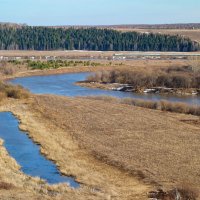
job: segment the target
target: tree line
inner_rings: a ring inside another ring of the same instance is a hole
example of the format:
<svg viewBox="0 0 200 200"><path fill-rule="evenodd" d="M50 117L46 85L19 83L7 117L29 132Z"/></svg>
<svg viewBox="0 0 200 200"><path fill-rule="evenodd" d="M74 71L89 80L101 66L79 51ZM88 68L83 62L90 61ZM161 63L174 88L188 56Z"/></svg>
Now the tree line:
<svg viewBox="0 0 200 200"><path fill-rule="evenodd" d="M0 49L3 50L83 50L106 51L169 51L188 52L200 50L200 45L196 42L192 41L191 39L176 35L176 36L149 33L125 32L125 33L113 30L108 29L86 28L88 29L78 28L80 29L72 28L65 29L63 28L33 27L28 26L16 27L10 27L0 26Z"/></svg>

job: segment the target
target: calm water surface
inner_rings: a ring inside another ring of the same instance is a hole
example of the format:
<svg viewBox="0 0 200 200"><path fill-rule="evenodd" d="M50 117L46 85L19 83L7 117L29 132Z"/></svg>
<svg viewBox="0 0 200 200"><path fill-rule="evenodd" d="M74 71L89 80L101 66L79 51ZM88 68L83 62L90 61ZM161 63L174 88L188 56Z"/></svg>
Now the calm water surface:
<svg viewBox="0 0 200 200"><path fill-rule="evenodd" d="M75 82L85 80L89 73L73 73L69 74L56 75L40 76L29 77L21 78L17 78L13 80L9 81L14 84L19 84L30 90L32 93L41 94L52 94L68 96L74 97L75 96L90 96L105 95L117 97L122 98L130 97L133 98L137 98L147 100L153 100L157 101L162 100L166 100L174 102L184 102L189 104L198 105L200 104L200 97L198 96L190 96L186 97L176 96L165 95L167 96L156 94L138 94L126 92L114 91L97 89L87 88L82 87L75 85Z"/></svg>
<svg viewBox="0 0 200 200"><path fill-rule="evenodd" d="M0 112L0 136L4 141L4 145L9 153L18 163L22 167L21 169L24 173L34 177L36 176L46 180L50 184L64 183L64 182L68 183L72 187L76 188L80 186L73 178L62 176L59 172L54 163L46 159L40 152L39 146L34 143L27 135L26 133L19 130L18 125L19 127L18 120L9 112Z"/></svg>

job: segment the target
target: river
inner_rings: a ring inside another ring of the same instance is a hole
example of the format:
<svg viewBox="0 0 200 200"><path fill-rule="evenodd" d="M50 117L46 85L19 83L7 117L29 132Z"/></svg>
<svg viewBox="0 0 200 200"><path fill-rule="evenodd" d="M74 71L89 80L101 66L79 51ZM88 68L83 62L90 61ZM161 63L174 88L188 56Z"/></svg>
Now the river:
<svg viewBox="0 0 200 200"><path fill-rule="evenodd" d="M46 181L50 184L62 183L63 182L69 183L71 187L77 188L80 185L74 179L70 177L62 176L57 168L54 163L46 159L40 152L39 146L34 143L27 135L26 133L19 130L18 125L19 125L17 120L10 112L4 112L0 114L0 136L5 142L5 146L10 155L19 163L22 168L21 170L25 173L31 176L38 176ZM54 75L42 76L38 76L18 78L9 81L14 84L18 84L28 89L33 93L40 94L51 94L67 96L75 97L76 96L90 96L105 95L123 98L127 97L148 100L153 100L157 101L162 100L167 100L173 102L182 102L194 105L200 105L200 96L189 96L185 97L181 96L174 96L154 94L138 94L130 92L125 92L106 90L96 89L81 87L74 84L78 81L84 81L89 74L90 73L71 73L69 74Z"/></svg>
<svg viewBox="0 0 200 200"><path fill-rule="evenodd" d="M90 96L105 95L117 97L121 98L125 98L127 97L140 99L147 100L155 100L153 101L167 100L173 102L181 102L194 105L200 105L200 96L178 96L170 95L148 94L138 94L130 92L125 92L106 90L97 89L81 87L74 84L78 81L84 81L89 74L90 73L72 73L68 74L51 75L45 76L37 76L18 78L11 80L10 82L14 84L18 84L28 89L33 93L38 94L51 94L67 96L75 97L76 96Z"/></svg>

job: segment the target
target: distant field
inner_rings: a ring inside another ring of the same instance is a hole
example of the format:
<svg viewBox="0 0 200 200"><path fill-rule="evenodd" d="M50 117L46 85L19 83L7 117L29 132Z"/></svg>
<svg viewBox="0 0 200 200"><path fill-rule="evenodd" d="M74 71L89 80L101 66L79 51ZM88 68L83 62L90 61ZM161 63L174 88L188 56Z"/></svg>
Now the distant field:
<svg viewBox="0 0 200 200"><path fill-rule="evenodd" d="M180 35L191 38L193 40L200 42L200 29L190 30L192 29L139 29L123 28L113 28L116 30L125 32L130 31L134 31L144 33L144 32L157 33L165 34L176 35Z"/></svg>
<svg viewBox="0 0 200 200"><path fill-rule="evenodd" d="M156 54L158 53L163 55L167 54L180 55L186 55L184 54L191 55L195 55L200 53L200 52L148 52L128 51L80 51L55 51L37 51L9 50L0 50L0 58L1 60L1 56L8 57L22 57L29 56L29 57L33 56L37 57L42 56L52 56L61 57L80 58L113 58L111 57L115 54L124 54L122 55L130 54L134 55L135 54L143 56L145 53L145 55L150 54ZM200 35L199 38L200 40Z"/></svg>
<svg viewBox="0 0 200 200"><path fill-rule="evenodd" d="M77 56L83 57L96 56L112 56L113 54L113 52L109 52L93 51L26 51L14 50L10 51L5 50L1 50L0 52L0 56L72 56L70 57Z"/></svg>

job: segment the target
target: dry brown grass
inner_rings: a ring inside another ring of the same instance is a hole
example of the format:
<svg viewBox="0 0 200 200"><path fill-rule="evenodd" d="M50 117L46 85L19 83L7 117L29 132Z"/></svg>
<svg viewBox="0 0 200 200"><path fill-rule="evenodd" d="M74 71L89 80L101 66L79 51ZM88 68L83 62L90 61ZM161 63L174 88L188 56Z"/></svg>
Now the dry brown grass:
<svg viewBox="0 0 200 200"><path fill-rule="evenodd" d="M104 200L102 199L130 200L134 199L139 200L144 200L148 191L152 190L152 186L143 183L134 177L115 168L97 160L84 148L80 148L71 131L71 129L64 128L63 124L67 126L66 121L60 121L60 126L53 122L48 115L42 115L45 108L40 106L37 101L33 103L33 99L18 101L11 99L6 104L6 102L0 107L0 111L12 111L17 116L20 121L20 128L28 133L31 138L38 144L40 144L42 154L44 154L48 159L53 160L58 167L61 173L75 177L78 182L82 183L81 188L74 190L62 184L54 186L49 186L45 184L39 179L31 178L19 172L19 166L16 168L16 162L13 161L2 147L0 142L0 176L3 181L13 183L17 188L8 192L0 193L0 199L8 199L10 198L23 200L30 199L49 199L90 200Z"/></svg>
<svg viewBox="0 0 200 200"><path fill-rule="evenodd" d="M27 71L27 67L24 64L18 63L19 64L15 63L15 64L10 62L4 61L0 61L0 78L2 78L4 76L13 76L17 74L18 73L25 71Z"/></svg>
<svg viewBox="0 0 200 200"><path fill-rule="evenodd" d="M91 75L87 78L86 82L111 83L129 84L131 85L136 89L148 88L155 87L180 88L185 88L183 89L192 88L199 88L200 86L200 74L198 71L194 71L192 67L188 66L183 66L181 67L170 67L166 68L154 69L151 68L147 70L141 68L140 70L128 69L114 69L116 70L98 72L93 75Z"/></svg>
<svg viewBox="0 0 200 200"><path fill-rule="evenodd" d="M14 188L14 185L13 184L4 182L0 182L0 190L10 190Z"/></svg>
<svg viewBox="0 0 200 200"><path fill-rule="evenodd" d="M166 100L158 101L154 101L139 99L127 98L119 99L114 97L104 96L93 96L89 97L85 97L83 98L97 100L102 100L106 102L111 102L115 103L124 104L141 107L150 109L166 111L171 112L186 114L197 115L195 116L200 116L200 106L195 106L184 103L165 101Z"/></svg>
<svg viewBox="0 0 200 200"><path fill-rule="evenodd" d="M158 104L160 104L160 108L162 111L166 111L179 113L190 114L200 116L200 106L194 106L183 103L174 103L166 101L162 101Z"/></svg>
<svg viewBox="0 0 200 200"><path fill-rule="evenodd" d="M50 96L37 96L37 104L33 106L38 109L47 119L53 122L58 126L70 131L74 139L78 141L80 146L85 148L97 158L111 165L113 165L145 180L159 183L165 185L171 185L187 180L188 183L193 183L198 185L200 181L198 177L199 163L199 129L198 127L181 122L184 119L198 119L190 116L175 114L171 114L163 112L120 104L112 101L97 100L81 98L69 98ZM193 155L191 158L191 151Z"/></svg>
<svg viewBox="0 0 200 200"><path fill-rule="evenodd" d="M146 32L155 33L165 34L176 35L181 35L187 37L188 37L193 40L200 42L200 29L195 30L181 29L125 29L121 28L123 29L119 29L117 30L125 32L130 31L134 31L142 33Z"/></svg>
<svg viewBox="0 0 200 200"><path fill-rule="evenodd" d="M7 97L5 93L6 92L0 92L0 101L1 101Z"/></svg>
<svg viewBox="0 0 200 200"><path fill-rule="evenodd" d="M6 62L2 62L4 63L0 63L0 73L3 75L11 75L15 74L17 70L16 71L16 67L12 66L8 66Z"/></svg>
<svg viewBox="0 0 200 200"><path fill-rule="evenodd" d="M40 144L42 153L50 159L55 161L62 173L74 175L81 182L88 185L78 192L64 189L63 187L56 190L62 198L73 199L108 199L113 197L115 199L146 199L146 191L151 189L141 182L137 182L136 177L147 183L156 183L160 185L174 187L179 183L186 180L187 184L192 183L198 187L200 180L198 174L200 169L199 148L199 129L196 125L184 123L183 120L199 120L194 116L175 114L136 107L118 103L113 99L103 97L99 100L80 98L72 98L43 95L39 95L32 101L27 104L20 103L16 104L11 103L0 108L0 110L9 110L19 117L21 124L20 128L27 131L34 141ZM45 190L46 186L41 188L41 193L33 193L40 191L41 185L36 184L36 182L32 183L32 179L21 178L17 181L18 175L12 172L17 168L11 167L9 159L4 162L6 155L0 146L0 167L0 176L7 177L6 182L12 182L20 185L27 184L29 193L26 197L42 195L40 198L48 198L48 190L54 191L53 188ZM13 193L19 197L19 189ZM93 189L101 192L92 192ZM5 198L10 196L6 193Z"/></svg>
<svg viewBox="0 0 200 200"><path fill-rule="evenodd" d="M115 54L120 54L129 53L134 54L134 53L138 54L138 52L128 51L32 51L8 50L0 50L0 54L1 56L16 57L26 57L26 56L30 57L37 56L35 57L54 56L58 57L75 58L86 58L90 57L95 58L113 58L111 57ZM179 53L175 52L172 53L177 54L184 54L184 52ZM189 53L186 54L196 54L193 52ZM165 54L165 52L160 52L161 54ZM157 53L155 52L148 52L151 53ZM141 52L141 56L143 54L145 54ZM196 36L199 38L199 35ZM146 52L145 53L146 55Z"/></svg>
<svg viewBox="0 0 200 200"><path fill-rule="evenodd" d="M200 58L198 57L191 57L189 60L188 64L190 65L188 66L191 66L193 71L196 73L199 73L200 71Z"/></svg>
<svg viewBox="0 0 200 200"><path fill-rule="evenodd" d="M5 50L1 50L0 53L0 55L5 56L13 56L17 57L32 56L51 56L64 57L68 57L68 56L72 58L75 57L80 56L80 57L101 56L112 56L113 54L113 52L93 51L32 51L20 50L8 50L10 51Z"/></svg>
<svg viewBox="0 0 200 200"><path fill-rule="evenodd" d="M165 200L175 200L179 199L186 200L197 200L199 196L199 191L194 187L192 187L187 185L183 185L179 187L176 187L176 188L166 191L166 192L161 189L158 189L158 191L153 191L149 193L148 197L152 199Z"/></svg>
<svg viewBox="0 0 200 200"><path fill-rule="evenodd" d="M8 84L7 84L0 82L0 100L1 100L7 97L9 98L20 99L25 99L29 98L30 94L29 91L20 86L16 86Z"/></svg>
<svg viewBox="0 0 200 200"><path fill-rule="evenodd" d="M185 66L185 61L183 60L149 60L145 61L141 60L123 61L124 62L118 61L112 61L112 65L109 65L110 61L107 61L104 60L99 62L104 66L97 66L93 67L89 66L85 66L69 67L56 69L42 70L30 70L24 65L15 65L12 67L16 67L20 70L18 70L12 75L0 75L0 79L4 80L13 78L18 77L22 77L44 75L60 74L67 73L88 72L108 71L116 69L137 71L144 70L148 70L152 71L153 69L156 70L164 69L164 68L177 66L180 67ZM9 63L10 66L13 63Z"/></svg>

